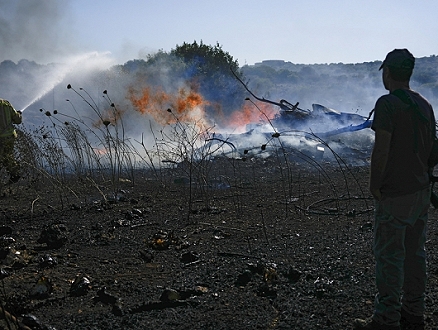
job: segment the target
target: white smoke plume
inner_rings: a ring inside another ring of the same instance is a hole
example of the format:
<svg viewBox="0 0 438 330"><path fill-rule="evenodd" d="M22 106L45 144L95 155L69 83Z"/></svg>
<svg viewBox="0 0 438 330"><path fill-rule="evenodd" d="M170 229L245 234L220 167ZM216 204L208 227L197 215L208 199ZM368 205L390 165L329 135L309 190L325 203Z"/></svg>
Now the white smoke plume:
<svg viewBox="0 0 438 330"><path fill-rule="evenodd" d="M47 63L60 60L58 59L65 56L77 50L74 37L74 32L70 29L69 4L68 0L0 0L0 62L5 60L18 61L22 59L26 59L42 63Z"/></svg>

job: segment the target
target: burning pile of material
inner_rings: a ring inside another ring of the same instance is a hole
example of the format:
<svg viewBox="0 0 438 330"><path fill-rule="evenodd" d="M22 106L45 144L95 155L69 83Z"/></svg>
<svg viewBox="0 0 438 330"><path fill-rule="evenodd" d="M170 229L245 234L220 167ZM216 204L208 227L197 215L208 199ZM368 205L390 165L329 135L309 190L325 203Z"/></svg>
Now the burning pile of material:
<svg viewBox="0 0 438 330"><path fill-rule="evenodd" d="M128 97L136 111L143 115L147 115L153 118L155 122L163 126L175 124L176 122L191 124L195 123L202 128L211 127L215 126L224 131L245 132L248 124L257 123L262 123L275 117L277 111L272 105L260 104L259 106L249 103L243 103L242 107L231 111L227 110L227 115L221 105L208 100L195 89L191 87L180 88L174 93L165 92L162 87L144 86L140 91L136 90L131 86L128 91Z"/></svg>
<svg viewBox="0 0 438 330"><path fill-rule="evenodd" d="M111 131L111 127L122 125L124 137L138 139L139 135L149 140L142 147L155 148L157 132L168 131L177 126L183 131L182 126L187 125L195 128L191 133L199 140L199 147L203 143L216 141L223 144L224 150L218 147L218 152L223 152L233 157L241 157L246 154L265 156L274 149L286 147L301 150L316 150L319 158L322 142L337 140L337 145L348 145L352 134L343 134L350 131L366 128L369 123L360 115L343 113L317 105L312 105L312 110L303 109L285 100L276 102L255 96L238 77L215 75L216 84L210 83L206 77L201 79L190 74L190 66L178 66L165 61L156 63L154 67L146 62L145 67L136 68L132 63L122 67L109 69L93 76L89 67L84 74L86 86L79 89L88 95L79 100L66 93L65 85L60 93L57 85L63 85L67 79L77 80L81 76L77 71L73 76L71 71L62 71L62 75L54 74L55 81L52 91L44 86L43 98L32 101L27 108L49 109L54 106L57 100L68 100L73 109L78 121L91 120L90 127ZM102 90L109 90L112 95L111 108L94 97L94 93L85 91L96 89L96 85L103 85ZM55 112L72 118L72 110L61 107ZM90 106L102 115L97 118L90 110ZM236 83L243 89L237 92ZM368 138L365 143L369 145Z"/></svg>

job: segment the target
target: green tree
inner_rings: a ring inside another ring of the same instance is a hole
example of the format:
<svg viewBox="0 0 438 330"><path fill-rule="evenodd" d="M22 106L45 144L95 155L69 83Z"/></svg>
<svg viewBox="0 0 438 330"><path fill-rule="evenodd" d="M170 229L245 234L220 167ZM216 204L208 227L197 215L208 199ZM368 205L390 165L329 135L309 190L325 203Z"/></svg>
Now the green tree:
<svg viewBox="0 0 438 330"><path fill-rule="evenodd" d="M171 50L171 55L173 55L183 59L186 63L191 64L194 71L193 74L197 76L208 76L220 74L227 76L232 76L230 69L234 71L236 74L240 74L238 61L233 59L233 57L228 52L224 51L218 42L215 46L203 44L202 39L199 44L195 41L191 44L184 42L181 46L177 45L176 48Z"/></svg>
<svg viewBox="0 0 438 330"><path fill-rule="evenodd" d="M204 44L201 39L200 43L194 42L190 44L185 42L181 45L177 45L176 48L171 50L170 54L183 60L187 64L186 77L192 80L198 87L203 96L212 103L212 106L216 107L220 104L225 114L240 107L244 101L245 95L245 91L242 85L237 80L233 74L233 72L243 80L243 75L239 67L238 61L233 58L228 52L224 51L219 43L213 46Z"/></svg>

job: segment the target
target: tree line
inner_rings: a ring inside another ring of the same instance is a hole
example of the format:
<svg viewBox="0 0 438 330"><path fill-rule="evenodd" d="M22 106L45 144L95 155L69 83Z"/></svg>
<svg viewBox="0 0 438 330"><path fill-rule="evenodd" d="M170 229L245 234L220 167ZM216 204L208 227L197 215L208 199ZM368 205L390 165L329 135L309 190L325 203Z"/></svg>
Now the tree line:
<svg viewBox="0 0 438 330"><path fill-rule="evenodd" d="M249 95L242 84L235 78L234 73L244 81L249 89L258 96L276 101L284 99L294 104L299 101L301 108L310 108L314 102L342 111L367 113L372 109L377 98L386 92L383 87L379 67L382 61L376 61L360 63L298 64L282 60L268 60L252 65L240 66L237 60L218 43L214 46L195 41L191 43L184 43L167 52L161 50L142 59L135 59L108 69L113 72L121 72L125 75L149 76L150 82L160 84L164 79L158 77L166 72L171 80L186 80L213 104L221 104L223 108L237 109ZM26 60L22 60L17 63L6 61L0 62L0 89L4 98L12 97L16 99L25 98L32 92L23 88L30 82L38 86L38 81L49 75L54 64L42 65ZM430 100L433 106L438 110L438 57L434 55L417 59L410 86L417 90Z"/></svg>

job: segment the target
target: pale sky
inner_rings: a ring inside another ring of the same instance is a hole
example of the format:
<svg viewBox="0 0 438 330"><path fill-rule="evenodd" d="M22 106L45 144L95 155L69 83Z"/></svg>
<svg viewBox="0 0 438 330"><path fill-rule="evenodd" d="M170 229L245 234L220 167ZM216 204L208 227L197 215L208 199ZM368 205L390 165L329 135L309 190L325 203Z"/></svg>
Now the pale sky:
<svg viewBox="0 0 438 330"><path fill-rule="evenodd" d="M214 45L218 42L241 65L275 59L307 64L320 63L360 63L383 59L388 52L395 48L408 48L416 58L438 54L438 1L434 0L272 0L266 1L240 0L45 0L0 0L0 61L7 59L15 61L25 58L42 64L61 61L64 56L94 51L106 53L119 64L132 59L142 58L161 49L167 52L184 42L202 41L206 44Z"/></svg>

